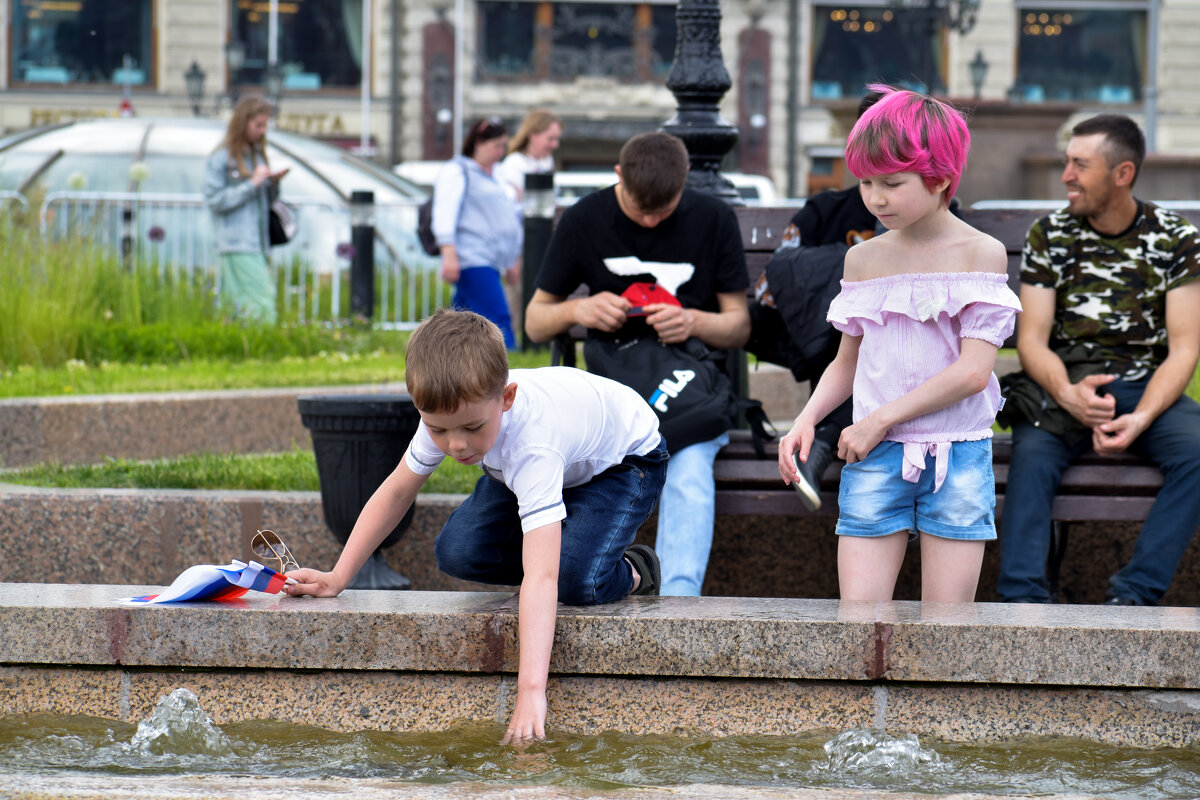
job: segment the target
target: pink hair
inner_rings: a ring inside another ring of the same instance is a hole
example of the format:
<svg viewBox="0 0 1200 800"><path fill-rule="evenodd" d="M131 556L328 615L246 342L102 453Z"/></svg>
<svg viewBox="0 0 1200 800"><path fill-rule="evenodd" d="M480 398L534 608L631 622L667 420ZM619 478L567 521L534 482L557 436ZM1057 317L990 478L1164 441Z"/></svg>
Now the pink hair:
<svg viewBox="0 0 1200 800"><path fill-rule="evenodd" d="M884 95L861 116L851 131L845 153L845 161L851 172L858 178L902 172L917 172L931 191L943 179L950 180L943 198L947 204L955 193L965 166L970 144L970 136L966 122L960 112L943 102L931 97L874 83L868 88Z"/></svg>

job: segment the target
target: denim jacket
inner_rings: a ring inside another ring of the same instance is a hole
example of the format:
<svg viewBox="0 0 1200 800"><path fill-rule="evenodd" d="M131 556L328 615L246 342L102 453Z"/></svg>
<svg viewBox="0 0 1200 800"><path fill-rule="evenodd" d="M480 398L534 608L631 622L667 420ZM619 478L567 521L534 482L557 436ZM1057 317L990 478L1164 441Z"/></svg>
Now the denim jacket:
<svg viewBox="0 0 1200 800"><path fill-rule="evenodd" d="M205 200L212 213L218 254L243 253L267 253L269 245L268 230L270 204L278 197L279 189L277 182L268 180L258 187L254 186L248 177L239 176L236 160L230 159L227 149L221 147L207 159L204 189ZM248 154L246 161L248 169L253 170L255 163L254 157Z"/></svg>

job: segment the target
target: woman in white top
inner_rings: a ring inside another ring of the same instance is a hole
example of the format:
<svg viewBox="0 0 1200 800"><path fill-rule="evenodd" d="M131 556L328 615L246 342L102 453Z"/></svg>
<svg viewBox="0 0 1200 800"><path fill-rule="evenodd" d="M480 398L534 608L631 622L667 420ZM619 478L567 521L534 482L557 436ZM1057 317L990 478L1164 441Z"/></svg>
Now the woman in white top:
<svg viewBox="0 0 1200 800"><path fill-rule="evenodd" d="M527 114L517 132L509 142L508 154L496 169L497 178L512 189L512 196L519 207L523 200L525 175L531 173L545 173L554 171L553 153L558 148L562 133L562 121L555 113L542 109L534 109Z"/></svg>

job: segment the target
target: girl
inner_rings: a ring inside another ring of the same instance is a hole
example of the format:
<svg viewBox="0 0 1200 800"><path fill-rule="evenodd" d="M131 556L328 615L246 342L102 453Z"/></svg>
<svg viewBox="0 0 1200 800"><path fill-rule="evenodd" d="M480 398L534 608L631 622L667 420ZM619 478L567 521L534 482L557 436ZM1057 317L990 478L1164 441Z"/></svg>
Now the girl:
<svg viewBox="0 0 1200 800"><path fill-rule="evenodd" d="M223 302L239 315L272 323L277 319L275 283L267 258L269 243L268 229L270 204L279 196L279 182L289 170L271 171L266 157L266 132L272 108L268 101L258 95L241 98L235 107L223 141L207 160L204 190L206 202L212 212L217 248L221 261L220 289Z"/></svg>
<svg viewBox="0 0 1200 800"><path fill-rule="evenodd" d="M561 120L555 113L542 109L534 109L527 114L507 148L508 154L496 168L497 177L510 186L518 206L522 204L525 184L525 175L532 173L554 172L554 152L559 146L563 128Z"/></svg>
<svg viewBox="0 0 1200 800"><path fill-rule="evenodd" d="M837 454L847 462L841 477L838 562L841 597L846 600L890 601L910 536L920 533L923 601L973 602L986 542L995 538L991 429L1000 400L999 384L992 371L998 348L1012 332L1020 302L1006 284L1006 251L1001 243L956 218L948 209L967 158L970 136L961 114L936 99L883 86L869 87L885 94L853 127L846 150L846 165L859 179L864 204L888 231L848 250L841 292L831 304L827 318L842 334L839 352L779 448L779 470L786 484L798 479L794 456L807 460L816 423L853 393L855 423L841 433Z"/></svg>

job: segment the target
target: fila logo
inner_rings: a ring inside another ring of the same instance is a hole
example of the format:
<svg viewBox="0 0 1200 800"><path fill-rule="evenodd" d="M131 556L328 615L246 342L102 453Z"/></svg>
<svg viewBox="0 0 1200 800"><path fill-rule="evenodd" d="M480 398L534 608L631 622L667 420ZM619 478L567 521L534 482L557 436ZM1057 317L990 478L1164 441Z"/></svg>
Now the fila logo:
<svg viewBox="0 0 1200 800"><path fill-rule="evenodd" d="M690 382L695 378L695 372L691 370L673 370L674 380L668 378L663 380L648 401L655 409L664 414L668 412L667 403L669 399L677 397L686 386Z"/></svg>

